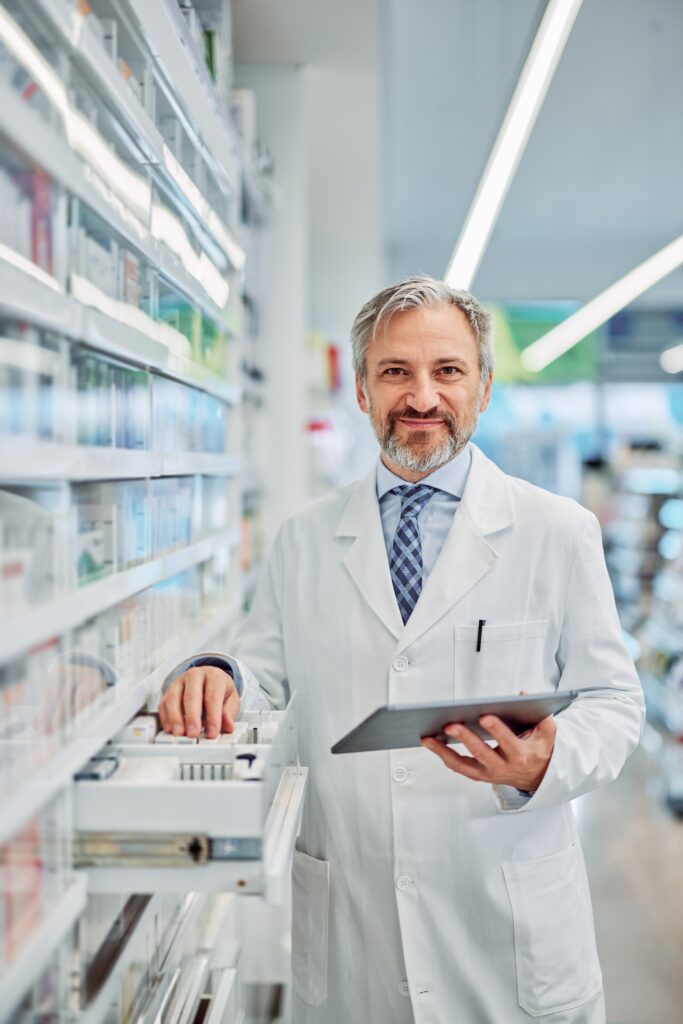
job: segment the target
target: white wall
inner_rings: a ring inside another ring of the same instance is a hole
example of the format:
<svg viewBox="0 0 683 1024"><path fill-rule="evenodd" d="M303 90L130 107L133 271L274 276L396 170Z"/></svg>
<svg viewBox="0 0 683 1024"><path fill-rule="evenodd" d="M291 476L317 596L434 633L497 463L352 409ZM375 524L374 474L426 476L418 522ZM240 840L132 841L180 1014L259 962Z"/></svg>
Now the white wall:
<svg viewBox="0 0 683 1024"><path fill-rule="evenodd" d="M304 71L296 66L265 65L241 65L236 72L236 84L253 90L257 100L258 135L273 154L275 162L276 201L262 245L262 278L266 294L261 321L267 351L268 397L271 424L269 482L269 499L265 526L268 537L272 538L283 520L302 506L308 490L303 428L305 405L304 341L309 323L308 171L306 158L307 94Z"/></svg>

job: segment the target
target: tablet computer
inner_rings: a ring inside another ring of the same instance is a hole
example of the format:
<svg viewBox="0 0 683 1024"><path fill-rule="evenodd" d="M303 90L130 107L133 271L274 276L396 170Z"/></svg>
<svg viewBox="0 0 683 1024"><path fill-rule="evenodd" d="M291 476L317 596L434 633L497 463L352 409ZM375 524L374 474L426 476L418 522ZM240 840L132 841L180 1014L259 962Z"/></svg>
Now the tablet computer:
<svg viewBox="0 0 683 1024"><path fill-rule="evenodd" d="M331 749L333 754L416 747L421 745L421 738L429 736L439 738L446 742L455 742L442 732L447 724L463 723L484 739L493 739L478 722L482 715L490 714L500 717L515 733L520 734L546 717L557 713L568 707L582 691L574 690L555 693L503 696L437 703L389 705L378 709L338 741Z"/></svg>

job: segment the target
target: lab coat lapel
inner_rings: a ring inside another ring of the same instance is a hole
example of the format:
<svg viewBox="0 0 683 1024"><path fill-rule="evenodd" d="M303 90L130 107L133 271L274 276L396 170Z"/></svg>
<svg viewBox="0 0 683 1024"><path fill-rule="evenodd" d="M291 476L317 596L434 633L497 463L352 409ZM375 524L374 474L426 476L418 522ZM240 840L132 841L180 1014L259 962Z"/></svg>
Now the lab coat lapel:
<svg viewBox="0 0 683 1024"><path fill-rule="evenodd" d="M492 568L498 557L497 551L487 537L512 525L514 520L511 498L505 475L472 444L472 464L463 496L441 552L400 638L399 650L405 649L430 628Z"/></svg>
<svg viewBox="0 0 683 1024"><path fill-rule="evenodd" d="M392 634L398 639L403 631L403 624L392 585L376 492L376 469L374 469L353 488L336 532L336 537L355 537L354 542L344 556L343 562L363 598Z"/></svg>

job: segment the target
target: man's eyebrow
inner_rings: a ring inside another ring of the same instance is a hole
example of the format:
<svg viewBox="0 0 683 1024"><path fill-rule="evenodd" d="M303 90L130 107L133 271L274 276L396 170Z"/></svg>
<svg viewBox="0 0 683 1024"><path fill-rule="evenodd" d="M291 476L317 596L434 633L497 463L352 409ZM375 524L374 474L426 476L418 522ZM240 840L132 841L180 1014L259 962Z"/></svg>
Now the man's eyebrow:
<svg viewBox="0 0 683 1024"><path fill-rule="evenodd" d="M434 365L441 365L455 363L462 365L467 365L468 361L461 356L453 356L449 357L444 357L434 360ZM410 360L398 358L384 358L377 363L378 368L388 365L399 365L404 366L410 364Z"/></svg>

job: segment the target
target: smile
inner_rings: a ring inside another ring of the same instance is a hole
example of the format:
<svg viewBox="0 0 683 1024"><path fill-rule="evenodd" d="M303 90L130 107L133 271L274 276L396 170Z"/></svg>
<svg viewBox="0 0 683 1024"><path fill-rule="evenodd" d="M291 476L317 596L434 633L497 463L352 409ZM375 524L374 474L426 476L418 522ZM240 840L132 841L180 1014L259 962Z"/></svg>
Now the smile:
<svg viewBox="0 0 683 1024"><path fill-rule="evenodd" d="M433 430L444 425L444 420L417 420L400 418L400 422L414 430Z"/></svg>

